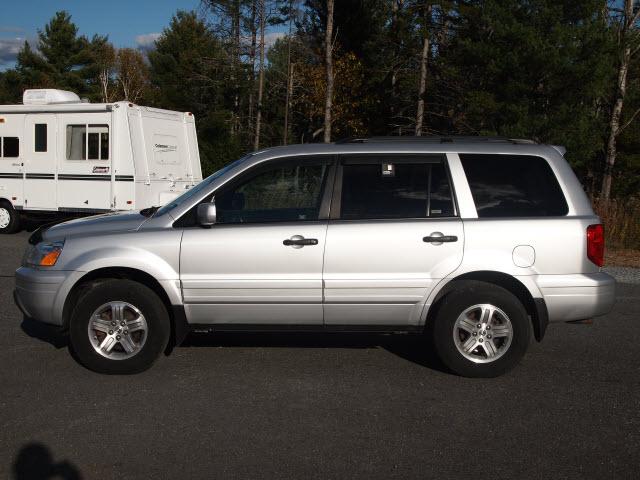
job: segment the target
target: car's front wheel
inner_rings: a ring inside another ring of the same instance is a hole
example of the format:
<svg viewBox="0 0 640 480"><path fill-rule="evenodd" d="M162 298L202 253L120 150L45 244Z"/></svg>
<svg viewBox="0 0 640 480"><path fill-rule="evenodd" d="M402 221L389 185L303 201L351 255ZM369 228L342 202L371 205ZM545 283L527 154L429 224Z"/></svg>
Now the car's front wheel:
<svg viewBox="0 0 640 480"><path fill-rule="evenodd" d="M123 279L114 279L97 283L81 296L71 318L70 327L71 348L80 362L88 368L101 373L114 374L124 374L137 373L148 369L166 348L170 333L169 317L165 305L153 290L137 282Z"/></svg>
<svg viewBox="0 0 640 480"><path fill-rule="evenodd" d="M439 356L445 365L459 375L470 377L493 377L501 375L515 366L524 355L530 342L531 326L525 309L520 300L507 290L499 286L479 281L462 281L440 301L432 331L435 347Z"/></svg>

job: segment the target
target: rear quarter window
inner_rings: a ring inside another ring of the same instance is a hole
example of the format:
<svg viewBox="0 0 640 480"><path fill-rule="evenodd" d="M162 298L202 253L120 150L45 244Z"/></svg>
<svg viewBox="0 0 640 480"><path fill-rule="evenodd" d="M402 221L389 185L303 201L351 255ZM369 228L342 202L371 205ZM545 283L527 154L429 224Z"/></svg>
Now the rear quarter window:
<svg viewBox="0 0 640 480"><path fill-rule="evenodd" d="M537 217L562 216L568 214L568 205L554 173L546 160L541 157L527 155L461 154L460 158L468 181L479 218L508 217Z"/></svg>

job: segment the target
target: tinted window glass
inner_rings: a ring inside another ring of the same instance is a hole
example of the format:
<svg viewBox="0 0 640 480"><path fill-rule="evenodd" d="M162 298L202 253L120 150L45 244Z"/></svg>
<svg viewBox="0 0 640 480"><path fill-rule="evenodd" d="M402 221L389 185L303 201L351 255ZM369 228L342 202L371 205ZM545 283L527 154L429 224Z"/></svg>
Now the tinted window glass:
<svg viewBox="0 0 640 480"><path fill-rule="evenodd" d="M431 164L431 183L429 203L429 217L450 217L455 215L455 212L449 178L444 164L441 163L437 164Z"/></svg>
<svg viewBox="0 0 640 480"><path fill-rule="evenodd" d="M318 220L323 187L328 169L327 165L320 164L312 165L307 165L285 166L275 167L262 172L232 188L215 195L217 213L216 223L245 223Z"/></svg>
<svg viewBox="0 0 640 480"><path fill-rule="evenodd" d="M19 157L19 139L16 137L3 137L3 157L8 158L14 158Z"/></svg>
<svg viewBox="0 0 640 480"><path fill-rule="evenodd" d="M479 217L529 217L566 215L568 211L567 203L553 172L544 158L534 156L510 155L462 154L460 156L471 190Z"/></svg>
<svg viewBox="0 0 640 480"><path fill-rule="evenodd" d="M449 181L445 166L441 163L401 163L349 164L343 166L343 182L341 204L341 219L425 218L429 216L434 217L447 217L455 214Z"/></svg>
<svg viewBox="0 0 640 480"><path fill-rule="evenodd" d="M417 218L426 217L429 173L429 163L405 164L379 164L355 164L343 166L343 182L341 204L341 219L356 219ZM391 165L391 170L387 169ZM386 171L392 173L382 173Z"/></svg>
<svg viewBox="0 0 640 480"><path fill-rule="evenodd" d="M101 159L109 159L109 139L108 126L104 132L100 134L100 143Z"/></svg>
<svg viewBox="0 0 640 480"><path fill-rule="evenodd" d="M96 132L90 132L88 135L88 159L98 159L101 157L99 156L100 150L99 151L100 144L100 134Z"/></svg>
<svg viewBox="0 0 640 480"><path fill-rule="evenodd" d="M47 124L35 124L34 129L34 152L47 152Z"/></svg>

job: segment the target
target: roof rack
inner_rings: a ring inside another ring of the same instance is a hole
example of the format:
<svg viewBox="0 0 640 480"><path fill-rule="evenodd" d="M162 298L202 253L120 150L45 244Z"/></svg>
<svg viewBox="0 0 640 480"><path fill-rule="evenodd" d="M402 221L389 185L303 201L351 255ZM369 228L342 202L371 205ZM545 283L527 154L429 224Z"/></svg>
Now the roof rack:
<svg viewBox="0 0 640 480"><path fill-rule="evenodd" d="M455 135L451 136L429 135L424 136L384 136L364 137L352 137L339 140L334 143L338 144L361 143L381 143L385 142L414 143L499 143L522 144L536 144L535 141L528 139L515 139L504 137L480 136L461 136Z"/></svg>

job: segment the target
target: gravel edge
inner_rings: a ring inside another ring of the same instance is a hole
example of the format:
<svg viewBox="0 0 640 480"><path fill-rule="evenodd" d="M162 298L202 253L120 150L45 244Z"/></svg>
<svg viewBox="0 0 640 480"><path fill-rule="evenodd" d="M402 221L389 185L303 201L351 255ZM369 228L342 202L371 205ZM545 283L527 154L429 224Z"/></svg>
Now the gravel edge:
<svg viewBox="0 0 640 480"><path fill-rule="evenodd" d="M603 270L611 275L615 278L617 282L621 283L636 284L640 284L640 268L624 267L616 267L613 266L609 267L605 267Z"/></svg>

